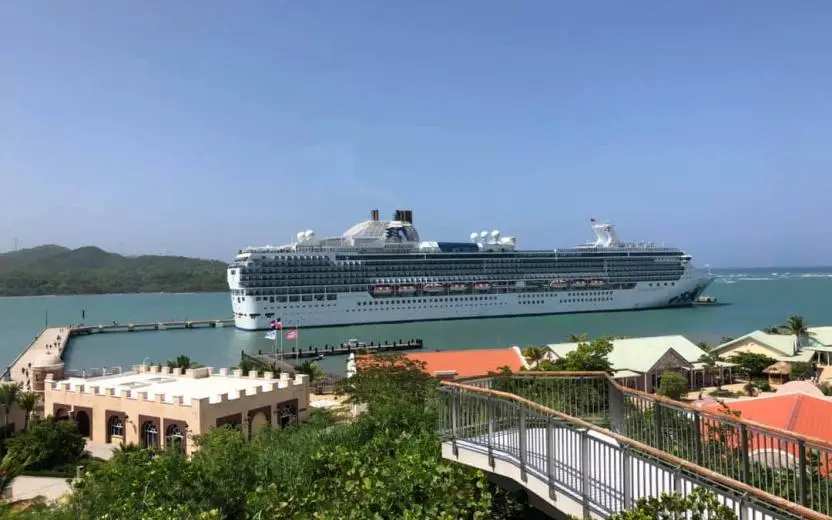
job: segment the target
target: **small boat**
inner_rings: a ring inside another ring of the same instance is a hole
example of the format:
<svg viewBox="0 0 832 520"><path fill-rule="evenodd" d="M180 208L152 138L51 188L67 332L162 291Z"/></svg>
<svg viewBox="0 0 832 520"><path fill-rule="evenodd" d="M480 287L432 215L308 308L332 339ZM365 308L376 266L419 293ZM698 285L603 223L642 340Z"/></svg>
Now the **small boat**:
<svg viewBox="0 0 832 520"><path fill-rule="evenodd" d="M594 280L590 281L590 286L595 287L600 287L605 285L605 282L602 280Z"/></svg>
<svg viewBox="0 0 832 520"><path fill-rule="evenodd" d="M445 289L444 285L436 283L430 283L423 286L423 292L431 294L444 293Z"/></svg>
<svg viewBox="0 0 832 520"><path fill-rule="evenodd" d="M572 282L572 286L574 287L581 288L586 287L587 284L586 281L582 280L576 280Z"/></svg>
<svg viewBox="0 0 832 520"><path fill-rule="evenodd" d="M549 285L553 288L564 288L568 286L568 282L566 280L560 279L556 279L558 280L552 280Z"/></svg>
<svg viewBox="0 0 832 520"><path fill-rule="evenodd" d="M392 295L393 290L390 286L386 285L378 285L373 287L371 291L373 295L382 296Z"/></svg>
<svg viewBox="0 0 832 520"><path fill-rule="evenodd" d="M474 289L478 291L486 291L490 289L490 284L486 283L477 283L474 285Z"/></svg>
<svg viewBox="0 0 832 520"><path fill-rule="evenodd" d="M416 287L411 285L405 285L404 286L400 286L397 290L398 294L408 295L412 294L416 292Z"/></svg>
<svg viewBox="0 0 832 520"><path fill-rule="evenodd" d="M456 284L451 284L450 289L451 292L464 292L468 290L468 284L460 283L454 283Z"/></svg>

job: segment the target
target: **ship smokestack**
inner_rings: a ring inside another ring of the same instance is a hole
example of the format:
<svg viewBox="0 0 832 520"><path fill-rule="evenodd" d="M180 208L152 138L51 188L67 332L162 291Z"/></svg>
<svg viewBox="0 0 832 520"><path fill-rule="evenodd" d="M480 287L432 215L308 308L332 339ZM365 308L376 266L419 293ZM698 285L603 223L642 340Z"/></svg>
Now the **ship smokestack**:
<svg viewBox="0 0 832 520"><path fill-rule="evenodd" d="M379 221L379 210L377 209L372 209L371 212L371 220L374 221Z"/></svg>

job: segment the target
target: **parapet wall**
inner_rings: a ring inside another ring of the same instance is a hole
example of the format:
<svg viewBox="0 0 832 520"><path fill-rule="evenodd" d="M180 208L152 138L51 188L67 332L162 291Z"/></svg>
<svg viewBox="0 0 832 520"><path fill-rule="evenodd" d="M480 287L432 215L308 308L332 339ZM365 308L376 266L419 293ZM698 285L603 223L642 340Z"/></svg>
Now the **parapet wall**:
<svg viewBox="0 0 832 520"><path fill-rule="evenodd" d="M72 383L68 380L54 381L52 374L46 375L46 386L57 392L68 394L99 396L155 403L172 406L202 408L211 405L275 392L277 390L293 387L308 394L309 376L305 374L298 374L293 377L284 372L275 380L273 372L266 372L261 375L256 371L251 371L245 376L242 370L222 368L215 372L212 366L186 370L164 366L145 366L137 365L132 372L87 379L82 383ZM140 373L167 375L175 377L199 379L219 376L251 380L261 383L252 388L242 389L233 393L222 393L207 397L186 401L184 396L179 394L159 393L150 397L147 391L134 391L123 389L118 391L114 388L107 388L98 383L106 381L110 387L121 377L126 377Z"/></svg>

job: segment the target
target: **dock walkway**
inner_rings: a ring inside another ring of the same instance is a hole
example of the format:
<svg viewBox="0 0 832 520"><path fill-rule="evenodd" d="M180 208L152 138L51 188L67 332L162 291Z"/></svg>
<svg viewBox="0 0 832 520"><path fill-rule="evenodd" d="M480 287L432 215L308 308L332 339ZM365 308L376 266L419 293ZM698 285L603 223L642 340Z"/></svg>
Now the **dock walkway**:
<svg viewBox="0 0 832 520"><path fill-rule="evenodd" d="M72 328L64 326L44 329L15 360L8 368L8 376L13 382L22 384L23 388L27 390L32 390L32 367L36 366L51 365L60 363L65 349L72 334Z"/></svg>
<svg viewBox="0 0 832 520"><path fill-rule="evenodd" d="M234 319L205 319L201 320L188 320L163 322L123 323L114 322L110 324L49 327L43 330L17 357L6 369L2 378L22 385L22 389L32 391L38 382L42 388L42 381L34 381L34 368L43 368L53 373L64 374L62 359L70 339L75 336L114 332L129 332L161 330L209 328L219 328L234 324Z"/></svg>

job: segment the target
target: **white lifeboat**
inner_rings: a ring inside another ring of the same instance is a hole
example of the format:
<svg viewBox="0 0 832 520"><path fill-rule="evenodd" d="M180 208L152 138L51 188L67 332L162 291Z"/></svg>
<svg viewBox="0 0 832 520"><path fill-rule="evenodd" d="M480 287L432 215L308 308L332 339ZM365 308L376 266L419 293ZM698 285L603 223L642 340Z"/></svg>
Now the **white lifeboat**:
<svg viewBox="0 0 832 520"><path fill-rule="evenodd" d="M385 285L376 285L371 290L372 294L378 296L386 296L390 295L394 292L391 286Z"/></svg>
<svg viewBox="0 0 832 520"><path fill-rule="evenodd" d="M552 280L549 284L551 288L564 288L568 286L568 282L566 280L560 279L556 279L558 280Z"/></svg>
<svg viewBox="0 0 832 520"><path fill-rule="evenodd" d="M468 290L468 284L460 283L454 283L456 284L451 284L450 289L451 292L464 292Z"/></svg>
<svg viewBox="0 0 832 520"><path fill-rule="evenodd" d="M403 285L405 286L400 286L397 291L399 293L397 294L410 295L416 292L416 287L415 287L411 285Z"/></svg>
<svg viewBox="0 0 832 520"><path fill-rule="evenodd" d="M430 283L423 286L423 292L431 294L444 293L445 289L444 285L436 283Z"/></svg>
<svg viewBox="0 0 832 520"><path fill-rule="evenodd" d="M482 282L474 284L474 289L478 291L485 291L489 290L491 286L487 283Z"/></svg>
<svg viewBox="0 0 832 520"><path fill-rule="evenodd" d="M587 286L587 282L583 280L576 280L572 282L572 285L573 287L582 288Z"/></svg>

